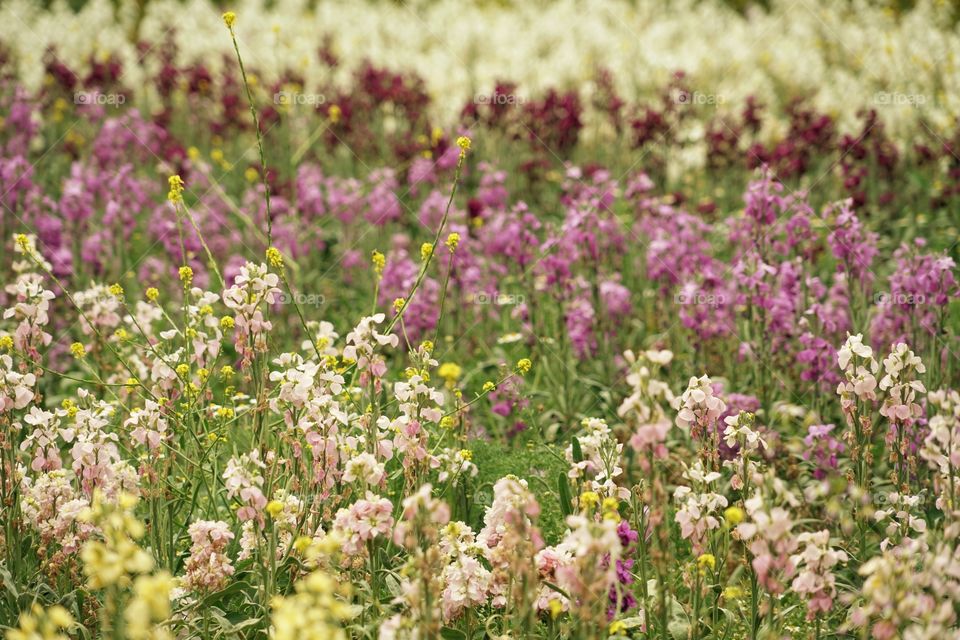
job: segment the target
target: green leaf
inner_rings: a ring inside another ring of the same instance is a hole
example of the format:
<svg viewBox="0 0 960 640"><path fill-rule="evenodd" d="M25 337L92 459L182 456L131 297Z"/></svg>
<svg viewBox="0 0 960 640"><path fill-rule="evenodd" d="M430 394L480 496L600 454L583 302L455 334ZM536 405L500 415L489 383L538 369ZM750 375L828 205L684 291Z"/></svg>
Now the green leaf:
<svg viewBox="0 0 960 640"><path fill-rule="evenodd" d="M465 640L468 638L464 632L448 627L443 627L440 632L441 639L450 640Z"/></svg>
<svg viewBox="0 0 960 640"><path fill-rule="evenodd" d="M571 442L572 448L572 456L575 463L579 463L583 461L583 455L581 447L579 441L577 437L573 437Z"/></svg>
<svg viewBox="0 0 960 640"><path fill-rule="evenodd" d="M572 497L568 479L566 473L561 471L558 478L558 487L561 512L564 518L572 514Z"/></svg>

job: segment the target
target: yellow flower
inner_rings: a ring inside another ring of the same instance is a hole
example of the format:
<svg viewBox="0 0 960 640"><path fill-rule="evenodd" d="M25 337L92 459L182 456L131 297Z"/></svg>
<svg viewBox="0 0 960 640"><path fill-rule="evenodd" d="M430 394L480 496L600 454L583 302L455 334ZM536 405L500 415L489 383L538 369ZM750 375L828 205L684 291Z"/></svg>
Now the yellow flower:
<svg viewBox="0 0 960 640"><path fill-rule="evenodd" d="M420 251L421 260L426 261L432 256L433 252L433 243L422 243Z"/></svg>
<svg viewBox="0 0 960 640"><path fill-rule="evenodd" d="M458 453L459 458L464 461L471 461L473 458L473 454L471 450L465 449L461 449Z"/></svg>
<svg viewBox="0 0 960 640"><path fill-rule="evenodd" d="M744 594L744 590L737 586L728 586L723 591L723 597L728 600L735 600L741 598Z"/></svg>
<svg viewBox="0 0 960 640"><path fill-rule="evenodd" d="M223 21L227 27L227 28L232 30L236 20L236 14L231 11L226 11L222 16Z"/></svg>
<svg viewBox="0 0 960 640"><path fill-rule="evenodd" d="M184 183L182 179L179 175L173 175L168 178L169 189L167 198L171 203L176 204L183 202L182 194L184 190Z"/></svg>
<svg viewBox="0 0 960 640"><path fill-rule="evenodd" d="M440 427L444 429L452 429L455 425L455 419L451 416L443 416L440 421Z"/></svg>
<svg viewBox="0 0 960 640"><path fill-rule="evenodd" d="M487 381L483 384L482 388L483 392L488 392L492 391L497 388L496 387L495 383L491 381Z"/></svg>
<svg viewBox="0 0 960 640"><path fill-rule="evenodd" d="M306 549L310 547L313 541L312 537L306 536L299 536L294 542L293 548L299 553L303 554Z"/></svg>
<svg viewBox="0 0 960 640"><path fill-rule="evenodd" d="M274 247L269 247L266 252L266 259L270 265L276 268L282 268L284 264L283 261L283 257L280 251Z"/></svg>
<svg viewBox="0 0 960 640"><path fill-rule="evenodd" d="M608 497L603 499L601 507L603 514L603 518L607 520L612 520L619 522L621 518L619 512L619 500L613 497Z"/></svg>
<svg viewBox="0 0 960 640"><path fill-rule="evenodd" d="M283 505L280 501L272 500L266 505L265 509L269 515L273 518L275 518L280 515L283 511Z"/></svg>
<svg viewBox="0 0 960 640"><path fill-rule="evenodd" d="M182 378L186 377L189 373L189 365L183 363L178 365L175 369L176 373Z"/></svg>
<svg viewBox="0 0 960 640"><path fill-rule="evenodd" d="M235 322L233 318L229 316L225 316L220 319L220 325L221 329L225 331L230 330L235 326Z"/></svg>
<svg viewBox="0 0 960 640"><path fill-rule="evenodd" d="M600 497L596 492L590 491L586 491L580 495L579 501L581 509L588 510L592 509L600 503Z"/></svg>
<svg viewBox="0 0 960 640"><path fill-rule="evenodd" d="M70 352L75 358L80 359L84 358L86 354L85 348L83 344L79 342L73 342L69 348Z"/></svg>
<svg viewBox="0 0 960 640"><path fill-rule="evenodd" d="M472 142L470 138L465 136L459 136L456 142L461 151L461 154L463 154L471 148L471 144Z"/></svg>
<svg viewBox="0 0 960 640"><path fill-rule="evenodd" d="M449 362L445 362L437 369L437 374L451 386L462 376L462 368L457 364Z"/></svg>
<svg viewBox="0 0 960 640"><path fill-rule="evenodd" d="M224 365L220 370L220 375L224 378L228 379L232 377L235 373L233 368L229 365Z"/></svg>
<svg viewBox="0 0 960 640"><path fill-rule="evenodd" d="M109 289L110 294L118 298L122 298L124 291L121 285L115 283L110 285Z"/></svg>
<svg viewBox="0 0 960 640"><path fill-rule="evenodd" d="M5 637L9 640L68 640L69 636L65 633L60 633L75 623L73 619L66 609L59 605L55 605L45 610L39 604L33 603L30 612L25 612L20 615L18 621L18 628L9 629Z"/></svg>
<svg viewBox="0 0 960 640"><path fill-rule="evenodd" d="M521 375L524 375L529 372L532 366L531 360L527 358L523 358L517 362L516 367L517 372Z"/></svg>
<svg viewBox="0 0 960 640"><path fill-rule="evenodd" d="M714 555L707 553L700 555L697 559L697 564L701 574L705 573L706 569L708 568L712 570L716 568L716 560Z"/></svg>
<svg viewBox="0 0 960 640"><path fill-rule="evenodd" d="M609 635L615 635L623 633L627 628L625 623L621 621L613 621L609 626L608 631Z"/></svg>
<svg viewBox="0 0 960 640"><path fill-rule="evenodd" d="M378 279L382 276L386 263L385 255L375 249L372 253L372 262L374 269L375 274L377 275Z"/></svg>
<svg viewBox="0 0 960 640"><path fill-rule="evenodd" d="M549 609L551 617L556 618L563 613L563 604L559 600L555 599L551 599L548 604Z"/></svg>
<svg viewBox="0 0 960 640"><path fill-rule="evenodd" d="M339 122L342 115L342 111L340 107L336 105L331 105L328 109L327 114L329 119L331 123L335 124Z"/></svg>
<svg viewBox="0 0 960 640"><path fill-rule="evenodd" d="M398 313L403 310L406 303L403 298L396 298L393 302L393 307L394 311Z"/></svg>
<svg viewBox="0 0 960 640"><path fill-rule="evenodd" d="M247 181L251 183L255 182L258 178L259 174L256 168L252 167L248 167L244 172L244 176Z"/></svg>
<svg viewBox="0 0 960 640"><path fill-rule="evenodd" d="M451 253L455 252L461 238L459 233L451 232L447 237L445 244Z"/></svg>
<svg viewBox="0 0 960 640"><path fill-rule="evenodd" d="M426 353L432 353L434 349L434 345L432 341L426 340L421 343L421 346Z"/></svg>
<svg viewBox="0 0 960 640"><path fill-rule="evenodd" d="M744 520L745 515L743 510L739 507L735 506L731 506L724 510L724 518L727 523L732 526L736 526Z"/></svg>
<svg viewBox="0 0 960 640"><path fill-rule="evenodd" d="M189 287L192 283L193 278L194 274L192 268L188 266L181 266L178 271L179 278L185 287Z"/></svg>
<svg viewBox="0 0 960 640"><path fill-rule="evenodd" d="M14 345L13 338L9 335L0 336L0 350L9 351L13 349Z"/></svg>
<svg viewBox="0 0 960 640"><path fill-rule="evenodd" d="M29 252L30 248L30 240L27 235L21 233L14 236L15 243L24 253Z"/></svg>
<svg viewBox="0 0 960 640"><path fill-rule="evenodd" d="M151 287L146 290L145 295L148 301L152 302L156 302L159 296L159 292L157 288Z"/></svg>

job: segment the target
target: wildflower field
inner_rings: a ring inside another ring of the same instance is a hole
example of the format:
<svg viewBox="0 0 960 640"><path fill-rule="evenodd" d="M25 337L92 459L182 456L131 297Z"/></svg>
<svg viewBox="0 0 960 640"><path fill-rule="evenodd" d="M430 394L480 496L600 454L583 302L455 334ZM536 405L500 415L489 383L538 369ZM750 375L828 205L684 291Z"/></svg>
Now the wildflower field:
<svg viewBox="0 0 960 640"><path fill-rule="evenodd" d="M0 5L0 630L6 639L664 639L960 639L960 165L960 4L941 1L727 0L116 0L5 0Z"/></svg>

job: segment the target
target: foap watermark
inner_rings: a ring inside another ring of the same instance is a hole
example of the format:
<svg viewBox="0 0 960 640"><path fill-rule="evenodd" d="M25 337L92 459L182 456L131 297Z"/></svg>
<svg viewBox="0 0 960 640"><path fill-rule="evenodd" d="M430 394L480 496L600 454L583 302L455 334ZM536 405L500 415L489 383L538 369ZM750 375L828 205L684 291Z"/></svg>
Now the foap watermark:
<svg viewBox="0 0 960 640"><path fill-rule="evenodd" d="M673 94L674 102L681 105L700 106L718 106L723 105L726 101L725 97L720 94L705 93L697 91L678 91Z"/></svg>
<svg viewBox="0 0 960 640"><path fill-rule="evenodd" d="M918 94L895 92L888 92L880 91L874 94L873 99L874 104L881 106L906 106L919 107L925 105L928 97L922 94Z"/></svg>
<svg viewBox="0 0 960 640"><path fill-rule="evenodd" d="M481 93L474 96L474 103L478 105L505 106L512 106L525 104L527 101L526 97L516 94L495 92L485 94Z"/></svg>
<svg viewBox="0 0 960 640"><path fill-rule="evenodd" d="M101 106L111 106L118 107L126 103L126 94L118 93L104 93L92 91L81 91L74 94L74 103L78 105Z"/></svg>
<svg viewBox="0 0 960 640"><path fill-rule="evenodd" d="M894 293L884 292L886 293L878 293L874 295L874 303L878 306L917 306L926 304L926 297L922 294L916 294Z"/></svg>
<svg viewBox="0 0 960 640"><path fill-rule="evenodd" d="M722 305L727 302L727 296L723 294L706 293L697 291L691 292L678 292L674 297L674 302L679 305L711 306L714 307Z"/></svg>
<svg viewBox="0 0 960 640"><path fill-rule="evenodd" d="M521 294L515 294L499 293L493 295L483 292L468 296L469 301L475 304L480 305L513 306L525 303L525 296Z"/></svg>
<svg viewBox="0 0 960 640"><path fill-rule="evenodd" d="M314 294L299 292L289 293L291 292L283 291L275 296L276 304L284 305L293 304L303 307L318 307L326 304L326 297L322 294Z"/></svg>
<svg viewBox="0 0 960 640"><path fill-rule="evenodd" d="M324 94L294 92L282 90L274 93L274 104L281 106L309 106L314 107L326 104L326 98Z"/></svg>

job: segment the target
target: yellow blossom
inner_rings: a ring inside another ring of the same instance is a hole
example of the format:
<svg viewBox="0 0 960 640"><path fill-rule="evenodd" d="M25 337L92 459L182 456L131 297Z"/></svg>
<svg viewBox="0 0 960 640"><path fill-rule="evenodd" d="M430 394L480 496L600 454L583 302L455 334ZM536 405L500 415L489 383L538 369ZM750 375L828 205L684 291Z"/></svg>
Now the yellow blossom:
<svg viewBox="0 0 960 640"><path fill-rule="evenodd" d="M342 114L341 108L337 105L331 105L328 109L327 114L329 119L331 123L335 124L339 122L341 118Z"/></svg>
<svg viewBox="0 0 960 640"><path fill-rule="evenodd" d="M461 449L458 453L459 458L464 461L471 461L473 458L473 454L471 450L467 449Z"/></svg>
<svg viewBox="0 0 960 640"><path fill-rule="evenodd" d="M492 391L496 388L496 384L491 381L487 381L483 384L482 391L484 392L488 392Z"/></svg>
<svg viewBox="0 0 960 640"><path fill-rule="evenodd" d="M516 370L520 375L524 375L528 373L532 366L531 360L527 358L523 358L517 362L516 366Z"/></svg>
<svg viewBox="0 0 960 640"><path fill-rule="evenodd" d="M60 633L75 623L73 618L63 606L55 605L45 610L41 605L34 603L30 611L20 614L18 621L18 627L8 630L5 637L9 640L69 640L69 636L65 633Z"/></svg>
<svg viewBox="0 0 960 640"><path fill-rule="evenodd" d="M221 329L225 331L233 329L235 325L235 322L233 318L229 316L225 316L220 319L219 325L220 324Z"/></svg>
<svg viewBox="0 0 960 640"><path fill-rule="evenodd" d="M743 510L739 507L735 506L731 506L724 510L724 518L727 523L732 526L736 526L744 520L745 515Z"/></svg>
<svg viewBox="0 0 960 640"><path fill-rule="evenodd" d="M14 341L10 335L4 335L0 337L0 350L7 351L11 351L14 347Z"/></svg>
<svg viewBox="0 0 960 640"><path fill-rule="evenodd" d="M451 416L443 416L440 421L440 427L444 429L452 429L455 425L455 419Z"/></svg>
<svg viewBox="0 0 960 640"><path fill-rule="evenodd" d="M265 509L269 515L273 518L275 518L280 515L283 511L283 505L280 501L272 500L266 505Z"/></svg>
<svg viewBox="0 0 960 640"><path fill-rule="evenodd" d="M716 565L716 560L714 554L704 553L697 558L697 564L699 569L701 573L705 572L708 567L711 570L715 569Z"/></svg>
<svg viewBox="0 0 960 640"><path fill-rule="evenodd" d="M621 634L626 631L627 628L625 623L621 621L613 621L609 626L608 631L609 635L616 635Z"/></svg>
<svg viewBox="0 0 960 640"><path fill-rule="evenodd" d="M256 168L252 167L248 167L244 172L244 176L247 181L251 183L256 182L259 177L259 174Z"/></svg>
<svg viewBox="0 0 960 640"><path fill-rule="evenodd" d="M227 27L227 28L232 30L236 20L236 15L233 11L228 11L224 13L223 12L222 17L223 21Z"/></svg>
<svg viewBox="0 0 960 640"><path fill-rule="evenodd" d="M159 292L157 288L151 287L146 290L145 295L148 301L152 302L156 302L159 296Z"/></svg>
<svg viewBox="0 0 960 640"><path fill-rule="evenodd" d="M555 599L551 599L548 604L549 611L552 618L556 618L563 613L563 604L559 600Z"/></svg>
<svg viewBox="0 0 960 640"><path fill-rule="evenodd" d="M472 142L470 138L465 136L461 136L456 140L457 145L460 149L460 153L461 157L465 156L467 151L471 148L471 144Z"/></svg>
<svg viewBox="0 0 960 640"><path fill-rule="evenodd" d="M398 313L403 310L406 303L403 298L396 298L393 302L392 306L393 306L394 311Z"/></svg>
<svg viewBox="0 0 960 640"><path fill-rule="evenodd" d="M580 496L579 501L581 509L589 510L597 506L600 501L600 497L596 492L590 491L585 491Z"/></svg>
<svg viewBox="0 0 960 640"><path fill-rule="evenodd" d="M169 191L167 197L170 202L174 204L182 203L183 199L182 194L184 190L184 183L182 179L179 175L173 175L168 178Z"/></svg>
<svg viewBox="0 0 960 640"><path fill-rule="evenodd" d="M269 264L275 268L283 268L284 264L282 255L280 251L274 247L269 247L266 252L266 258Z"/></svg>
<svg viewBox="0 0 960 640"><path fill-rule="evenodd" d="M455 232L451 232L447 237L445 244L451 253L455 252L456 249L460 241L460 234Z"/></svg>
<svg viewBox="0 0 960 640"><path fill-rule="evenodd" d="M84 358L86 354L85 348L83 344L79 342L73 342L69 348L70 352L75 358L80 359Z"/></svg>
<svg viewBox="0 0 960 640"><path fill-rule="evenodd" d="M449 362L445 362L438 368L437 373L442 379L444 379L448 387L452 387L460 378L462 374L462 368L457 364Z"/></svg>
<svg viewBox="0 0 960 640"><path fill-rule="evenodd" d="M117 283L113 283L115 284L110 285L108 290L111 295L118 298L122 298L124 291L121 285Z"/></svg>
<svg viewBox="0 0 960 640"><path fill-rule="evenodd" d="M744 590L737 586L728 586L723 591L723 597L728 600L735 600L741 598L744 594Z"/></svg>
<svg viewBox="0 0 960 640"><path fill-rule="evenodd" d="M378 279L382 276L386 263L385 255L375 249L372 253L372 262L374 269L375 274L377 275Z"/></svg>
<svg viewBox="0 0 960 640"><path fill-rule="evenodd" d="M185 287L189 287L192 283L194 273L191 267L187 266L181 266L178 271L179 278Z"/></svg>
<svg viewBox="0 0 960 640"><path fill-rule="evenodd" d="M433 243L422 243L420 251L421 260L426 261L432 256L433 252Z"/></svg>

